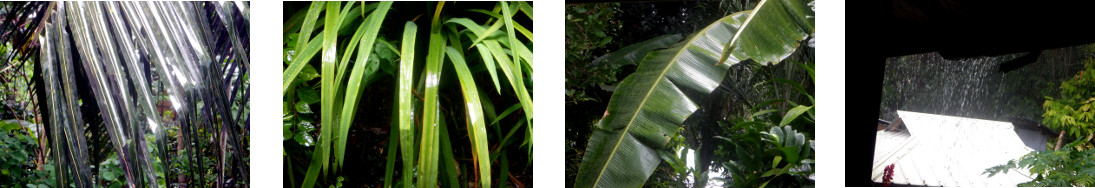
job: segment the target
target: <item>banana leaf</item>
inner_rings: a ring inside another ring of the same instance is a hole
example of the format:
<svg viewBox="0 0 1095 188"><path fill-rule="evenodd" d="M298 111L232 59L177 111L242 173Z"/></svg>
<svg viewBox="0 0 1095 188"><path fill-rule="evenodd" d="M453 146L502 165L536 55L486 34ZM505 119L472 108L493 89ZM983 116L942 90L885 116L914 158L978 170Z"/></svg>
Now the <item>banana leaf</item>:
<svg viewBox="0 0 1095 188"><path fill-rule="evenodd" d="M794 49L783 50L785 46L796 46L801 38L771 38L754 30L769 28L781 28L790 19L772 19L770 14L789 14L782 9L765 8L760 6L755 10L738 12L725 17L706 27L684 41L664 50L658 50L646 55L635 72L622 81L610 100L604 117L595 125L575 182L575 187L641 187L661 161L658 151L663 149L682 124L699 106L707 101L707 95L718 86L730 66L747 59L778 62L792 53ZM735 42L749 44L753 42L763 42L780 48L756 48L745 50L732 50L730 45ZM806 35L802 30L786 29L772 32L783 32L776 37ZM763 56L751 56L757 53L748 50L759 50Z"/></svg>

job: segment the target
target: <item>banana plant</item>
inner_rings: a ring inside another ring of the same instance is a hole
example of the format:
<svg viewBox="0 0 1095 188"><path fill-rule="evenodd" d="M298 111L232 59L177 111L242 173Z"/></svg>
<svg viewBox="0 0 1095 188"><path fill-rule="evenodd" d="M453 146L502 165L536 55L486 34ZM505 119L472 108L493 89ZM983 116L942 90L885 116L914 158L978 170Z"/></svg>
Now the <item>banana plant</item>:
<svg viewBox="0 0 1095 188"><path fill-rule="evenodd" d="M286 111L285 131L302 130L298 114L313 113L309 105L317 100L305 99L313 87L321 90L319 118L322 122L303 181L292 186L312 187L327 181L319 179L321 175L330 179L337 176L346 163L348 132L354 124L359 105L378 105L362 99L366 88L391 87L395 92L393 106L384 179L384 187L402 186L433 187L440 185L456 186L461 179L470 181L483 188L508 180L492 178L492 166L507 165L504 158L507 148L526 147L531 155L532 107L531 93L532 63L532 32L514 20L516 16L532 20L532 8L530 2L497 2L493 10L475 9L466 10L452 9L450 3L438 2L418 17L411 19L398 18L386 19L389 9L398 9L394 2L362 3L314 2L311 6L289 19L286 30L298 31L286 35L295 42L286 42L286 68L283 74L283 91L288 106L304 106ZM471 172L460 173L454 157L471 158ZM379 33L390 30L402 31L399 43L385 41ZM498 98L517 101L501 114L494 112L494 102L507 102ZM462 120L467 133L451 132L448 123ZM510 138L518 130L525 130L525 141L516 146ZM457 143L470 143L468 157L453 149ZM394 52L399 59L388 59L374 55L377 51ZM378 84L381 77L392 77L393 85ZM475 14L477 19L454 16L453 12ZM519 121L503 120L510 114L523 114ZM477 81L477 75L485 74L490 82ZM312 63L319 54L320 72ZM395 69L390 73L378 70L377 66ZM344 32L355 31L352 37L343 37ZM403 164L402 168L395 167L397 160ZM317 77L321 84L311 85ZM423 22L428 23L425 28L418 25ZM286 133L287 140L295 134ZM394 176L401 171L402 178Z"/></svg>
<svg viewBox="0 0 1095 188"><path fill-rule="evenodd" d="M754 9L731 14L700 30L685 40L666 49L651 52L642 59L636 71L621 82L610 100L605 115L595 126L577 175L575 187L640 187L661 162L658 151L664 149L666 144L690 115L699 108L697 102L706 100L707 95L719 85L730 66L748 59L765 63L778 63L793 53L800 43L813 33L813 13L806 2L795 0L765 0L758 2Z"/></svg>

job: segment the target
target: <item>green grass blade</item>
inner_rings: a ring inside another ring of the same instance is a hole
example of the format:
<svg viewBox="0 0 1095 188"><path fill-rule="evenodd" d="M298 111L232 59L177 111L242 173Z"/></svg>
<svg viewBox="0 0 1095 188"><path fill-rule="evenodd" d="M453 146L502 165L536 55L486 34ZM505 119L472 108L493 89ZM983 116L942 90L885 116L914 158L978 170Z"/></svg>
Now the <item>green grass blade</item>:
<svg viewBox="0 0 1095 188"><path fill-rule="evenodd" d="M482 13L492 17L499 18L500 20L501 16L502 15L494 12L481 9L468 9L470 10L466 10L466 11Z"/></svg>
<svg viewBox="0 0 1095 188"><path fill-rule="evenodd" d="M502 172L498 174L498 179L497 177L499 188L507 187L506 186L506 181L507 183L506 178L509 173L509 171L508 166L509 166L507 157L505 152L501 152L499 155L501 156L500 163L500 172Z"/></svg>
<svg viewBox="0 0 1095 188"><path fill-rule="evenodd" d="M313 156L306 174L306 176L301 186L302 187L314 187L314 185L319 173L322 161L319 157L321 155L317 152L313 152Z"/></svg>
<svg viewBox="0 0 1095 188"><path fill-rule="evenodd" d="M444 114L439 114L440 122L439 120L440 129L440 142L441 146L440 150L441 152L440 165L446 175L442 176L446 181L447 187L457 188L460 184L456 181L458 176L456 170L456 165L451 146L451 142L447 128Z"/></svg>
<svg viewBox="0 0 1095 188"><path fill-rule="evenodd" d="M511 48L514 49L519 43L515 37L512 17L513 15L510 9L505 1L499 1L502 5L503 19L505 21L505 25L509 41L511 44ZM520 62L520 57L515 53L513 56L513 62L517 63Z"/></svg>
<svg viewBox="0 0 1095 188"><path fill-rule="evenodd" d="M296 185L295 178L293 174L292 162L289 156L286 156L284 160L285 160L287 164L286 165L289 176L290 181L290 185ZM283 155L286 155L284 151L284 148L283 151Z"/></svg>
<svg viewBox="0 0 1095 188"><path fill-rule="evenodd" d="M493 58L486 57L491 53L481 44L476 44L478 52L484 56L482 59L485 65L487 70L491 77L495 89L497 94L500 94L500 85L498 79L496 68L496 64Z"/></svg>
<svg viewBox="0 0 1095 188"><path fill-rule="evenodd" d="M525 1L518 1L519 5L519 11L523 12L530 20L533 20L533 10L532 6Z"/></svg>
<svg viewBox="0 0 1095 188"><path fill-rule="evenodd" d="M403 172L403 182L409 182L411 179L411 171L413 167L414 156L414 129L412 120L415 114L412 107L413 99L412 93L413 87L414 50L415 36L417 32L417 26L411 21L406 22L403 35L401 59L398 77L398 91L399 115L398 119L399 123L399 131L401 132L400 141L402 146L403 162L404 171ZM409 188L411 183L404 183L404 186Z"/></svg>
<svg viewBox="0 0 1095 188"><path fill-rule="evenodd" d="M516 79L517 84L522 86L519 88L520 98L523 108L526 113L526 121L531 122L533 115L533 106L532 101L524 87L523 76L520 75L520 66L521 58L518 51L513 54L513 64L517 71L513 73L517 74ZM505 1L501 1L503 17L509 41L511 45L512 49L520 49L518 45L524 46L515 37L512 18L513 13Z"/></svg>
<svg viewBox="0 0 1095 188"><path fill-rule="evenodd" d="M412 94L413 86L414 49L415 37L417 30L417 26L411 21L406 22L403 35L401 59L398 77L398 92L399 115L398 119L399 123L399 132L401 132L400 141L402 146L403 162L404 171L403 172L403 181L408 183L411 179L411 171L413 167L414 156L414 129L412 120L415 116L412 108L413 98ZM404 185L409 188L412 184L406 183Z"/></svg>
<svg viewBox="0 0 1095 188"><path fill-rule="evenodd" d="M419 155L418 170L419 168L417 187L435 187L438 173L438 147L437 123L439 116L438 89L441 76L443 53L443 48L445 45L445 40L442 36L439 21L444 2L440 2L435 10L435 14L432 20L430 34L429 50L426 61L426 66L425 91L423 107L423 130Z"/></svg>
<svg viewBox="0 0 1095 188"><path fill-rule="evenodd" d="M490 36L503 26L503 22L504 21L500 20L494 23L491 27L482 32L479 32L475 34L479 36L470 44L477 44L486 38Z"/></svg>
<svg viewBox="0 0 1095 188"><path fill-rule="evenodd" d="M494 57L505 76L506 75L511 86L514 90L518 98L522 105L522 109L526 112L526 120L531 122L532 112L532 101L528 94L528 91L526 90L520 74L520 70L513 67L515 64L511 62L502 48L497 41L491 40L486 40L484 42L491 53L490 57Z"/></svg>
<svg viewBox="0 0 1095 188"><path fill-rule="evenodd" d="M308 63L307 62L316 54L322 49L322 36L317 36L316 39L312 39L307 45L304 51L298 51L296 56L292 57L292 62L283 75L283 94L291 89L289 88L298 75Z"/></svg>
<svg viewBox="0 0 1095 188"><path fill-rule="evenodd" d="M349 79L343 104L348 106L342 109L339 130L335 147L336 161L340 166L343 162L346 142L350 125L352 123L357 104L363 87L362 82L362 77L370 55L373 49L377 34L380 28L388 10L393 2L387 1L381 2L377 10L371 13L366 23L366 32L361 40L358 55L358 61L354 66Z"/></svg>
<svg viewBox="0 0 1095 188"><path fill-rule="evenodd" d="M324 6L324 2L313 2L311 6L308 11L298 35L298 41L293 49L297 52L301 52L305 46L308 40L299 40L302 39L307 39L312 38L311 35L314 29L315 23L319 17L320 12L322 11Z"/></svg>
<svg viewBox="0 0 1095 188"><path fill-rule="evenodd" d="M528 30L524 27L519 24L515 23L513 24L514 28L531 42L533 41L533 37L532 32Z"/></svg>
<svg viewBox="0 0 1095 188"><path fill-rule="evenodd" d="M338 67L347 67L349 60L357 45L361 41L359 40L366 32L366 26L372 25L368 21L362 23L355 32L350 41L343 53L341 60L338 65ZM347 68L341 68L343 69L338 69L338 71L335 78L337 79L335 83L335 88L340 87L344 80L345 75ZM348 16L347 14L343 16Z"/></svg>
<svg viewBox="0 0 1095 188"><path fill-rule="evenodd" d="M298 43L294 49L298 55L292 60L293 62L283 76L283 93L288 90L293 80L311 57L319 51L321 42L319 39L314 39L309 42L314 23L318 18L319 12L323 10L323 2L314 2L308 11L299 35ZM304 180L301 187L313 187L321 166L322 166L319 152L314 151L313 155ZM307 48L304 47L307 43Z"/></svg>
<svg viewBox="0 0 1095 188"><path fill-rule="evenodd" d="M496 64L494 60L490 55L490 53L483 44L473 43L468 45L477 46L478 51L482 58L495 86L496 92L500 94L500 85L498 81L496 70ZM450 23L459 24L473 32L468 34L470 37L475 38L485 32L481 26L476 24L469 19L465 18L454 18L446 21L445 23Z"/></svg>
<svg viewBox="0 0 1095 188"><path fill-rule="evenodd" d="M334 98L337 94L338 89L334 87L334 78L335 72L338 68L336 63L337 59L337 36L338 22L336 21L338 17L339 2L328 2L327 5L323 38L323 53L321 57L322 65L322 99L321 103L322 107L322 113L321 118L322 124L320 142L318 149L321 157L323 174L326 175L330 160L330 149L332 131L338 127L334 117Z"/></svg>
<svg viewBox="0 0 1095 188"><path fill-rule="evenodd" d="M497 154L505 151L500 148L504 148L507 146L512 142L508 139L510 139L512 135L516 133L516 131L520 129L525 123L524 121L518 121L518 123L511 128L510 129L504 137L497 143L498 145L497 149L491 153L492 158L491 161L495 161L498 156Z"/></svg>
<svg viewBox="0 0 1095 188"><path fill-rule="evenodd" d="M400 131L388 131L392 133L388 137L388 150L383 151L388 153L388 162L384 166L384 188L388 188L392 187L392 175L395 170L395 154L399 147L400 143L399 141L400 135ZM399 130L400 126L399 122L395 121L392 121L392 126L391 130ZM398 116L393 110L392 116ZM395 120L395 117L391 118Z"/></svg>
<svg viewBox="0 0 1095 188"><path fill-rule="evenodd" d="M504 117L513 112L521 107L520 103L516 104L515 104L509 107L505 110L492 121L490 125L493 125L499 122L499 120L503 119Z"/></svg>
<svg viewBox="0 0 1095 188"><path fill-rule="evenodd" d="M383 48L390 51L398 56L401 55L400 50L398 49L388 42L383 40L377 40L378 44L381 44L385 46Z"/></svg>
<svg viewBox="0 0 1095 188"><path fill-rule="evenodd" d="M465 101L467 112L467 118L469 139L471 139L473 158L478 165L481 179L482 187L490 187L490 164L486 157L488 154L488 141L485 128L482 109L478 94L479 92L474 80L462 56L457 49L450 47L446 49L450 60L453 64L459 79Z"/></svg>
<svg viewBox="0 0 1095 188"><path fill-rule="evenodd" d="M290 33L290 31L292 31L299 30L300 26L300 24L302 24L305 17L308 11L308 9L302 9L293 14L288 21L285 22L284 25L283 33ZM293 46L291 47L296 47L296 44L292 44Z"/></svg>
<svg viewBox="0 0 1095 188"><path fill-rule="evenodd" d="M394 131L399 129L399 125L398 121L392 121L390 131L388 147L385 151L387 153L384 178L384 188L390 188L393 182L394 164L395 164L396 154L398 150L399 144L400 131ZM398 113L398 108L393 108L392 119L397 119ZM396 105L398 106L398 102Z"/></svg>
<svg viewBox="0 0 1095 188"><path fill-rule="evenodd" d="M313 55L319 51L320 40L309 40L314 29L314 25L318 18L320 13L323 9L325 4L322 2L313 2L306 16L303 21L303 25L300 30L297 43L293 49L296 53L289 67L283 74L283 94L287 91L299 72ZM316 38L320 38L318 35Z"/></svg>

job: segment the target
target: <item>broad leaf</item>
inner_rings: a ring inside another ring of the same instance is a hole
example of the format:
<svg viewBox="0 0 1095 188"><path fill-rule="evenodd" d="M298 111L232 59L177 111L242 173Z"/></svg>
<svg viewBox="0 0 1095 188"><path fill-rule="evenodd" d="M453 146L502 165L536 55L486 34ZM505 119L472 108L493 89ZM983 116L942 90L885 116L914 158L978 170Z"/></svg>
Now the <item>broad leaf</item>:
<svg viewBox="0 0 1095 188"><path fill-rule="evenodd" d="M812 17L812 11L802 4L801 0L761 0L756 7L742 25L738 35L734 36L727 45L718 63L720 64L727 60L730 54L742 53L760 64L778 63L791 54L799 45L798 41L804 40L813 30L813 23L806 24L807 17Z"/></svg>
<svg viewBox="0 0 1095 188"><path fill-rule="evenodd" d="M698 108L696 102L700 101L718 85L730 64L715 65L725 43L732 37L748 13L737 13L721 19L700 31L689 39L668 49L652 52L641 62L635 73L622 81L610 100L606 116L595 126L574 186L585 187L604 187L608 186L637 187L641 185L661 161L658 156L657 150L664 148L665 144L688 116ZM735 57L732 62L737 63L741 58Z"/></svg>
<svg viewBox="0 0 1095 188"><path fill-rule="evenodd" d="M580 167L575 186L582 187L637 187L643 184L660 162L657 151L664 148L666 143L687 117L698 108L698 103L706 101L706 97L722 80L729 66L750 58L760 62L778 62L793 53L800 40L805 39L806 33L797 26L781 4L776 1L762 1L757 10L739 12L723 18L698 32L687 40L668 49L651 52L642 61L636 71L621 83L609 102L606 114L595 127ZM733 50L731 43L742 46L742 50Z"/></svg>

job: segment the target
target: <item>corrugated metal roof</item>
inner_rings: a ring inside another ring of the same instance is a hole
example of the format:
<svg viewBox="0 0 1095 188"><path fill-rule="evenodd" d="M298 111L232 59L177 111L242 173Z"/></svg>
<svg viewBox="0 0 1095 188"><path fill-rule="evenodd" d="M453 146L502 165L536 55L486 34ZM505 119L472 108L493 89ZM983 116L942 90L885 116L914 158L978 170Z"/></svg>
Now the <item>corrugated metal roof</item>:
<svg viewBox="0 0 1095 188"><path fill-rule="evenodd" d="M1012 123L968 118L901 111L897 113L909 129L907 134L882 131L878 131L877 135L872 178L875 182L881 182L886 165L895 164L893 183L900 184L934 186L979 186L998 187L1003 186L1012 187L1019 183L1032 180L1026 170L1015 171L990 177L984 173L985 169L1016 159L1032 151L1044 149L1046 137L1042 134L1024 129L1015 129Z"/></svg>

